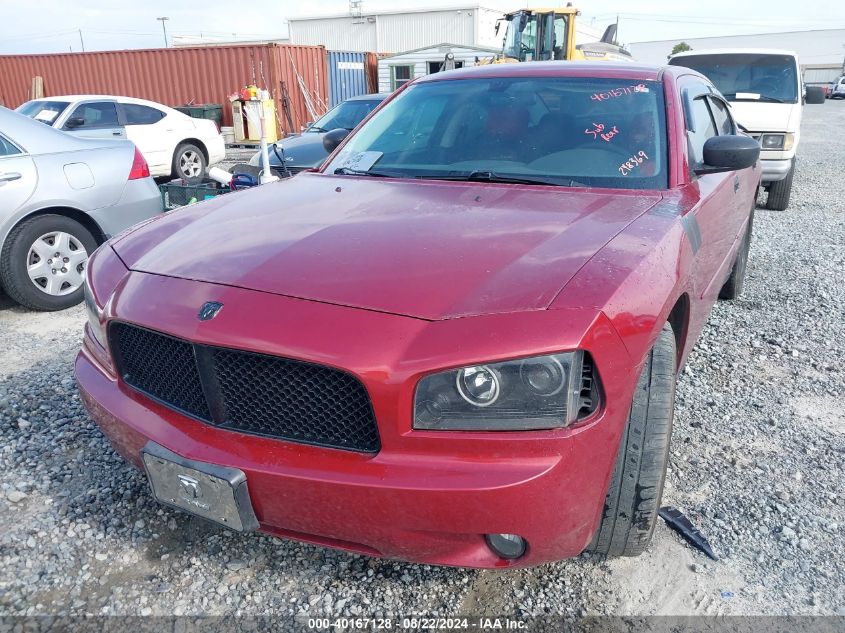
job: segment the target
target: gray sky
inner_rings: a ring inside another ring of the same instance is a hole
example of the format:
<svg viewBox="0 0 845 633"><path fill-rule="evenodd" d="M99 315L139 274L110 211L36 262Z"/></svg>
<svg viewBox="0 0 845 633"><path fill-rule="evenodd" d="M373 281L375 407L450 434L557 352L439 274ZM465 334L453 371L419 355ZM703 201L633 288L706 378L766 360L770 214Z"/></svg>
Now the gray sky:
<svg viewBox="0 0 845 633"><path fill-rule="evenodd" d="M242 3L229 0L206 0L191 4L162 0L0 0L0 54L80 51L80 30L87 50L159 47L163 45L161 23L155 18L166 15L168 35L212 35L229 39L279 38L287 35L286 19L293 16L347 12L349 0L312 0L306 3L281 0L251 0ZM697 0L645 0L638 2L615 0L585 0L573 3L583 11L581 18L600 30L620 16L620 41L630 42L720 35L845 27L845 2L820 0L793 1L777 0ZM525 1L504 2L500 0L364 0L364 11L403 8L481 5L497 9L512 9L526 5ZM535 6L566 5L565 0L535 0L526 4Z"/></svg>

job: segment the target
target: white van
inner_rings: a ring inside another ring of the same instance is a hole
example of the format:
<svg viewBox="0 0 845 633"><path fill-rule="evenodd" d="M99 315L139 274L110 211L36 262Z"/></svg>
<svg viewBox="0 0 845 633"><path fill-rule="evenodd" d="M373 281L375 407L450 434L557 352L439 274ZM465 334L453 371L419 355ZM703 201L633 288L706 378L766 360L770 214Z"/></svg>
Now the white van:
<svg viewBox="0 0 845 633"><path fill-rule="evenodd" d="M694 50L676 54L670 58L669 64L691 68L707 76L730 103L734 117L761 145L762 185L768 193L766 207L775 210L784 210L788 206L795 168L795 155L799 140L803 103L824 103L824 89L804 87L797 55L791 51L772 49L731 48L727 49Z"/></svg>

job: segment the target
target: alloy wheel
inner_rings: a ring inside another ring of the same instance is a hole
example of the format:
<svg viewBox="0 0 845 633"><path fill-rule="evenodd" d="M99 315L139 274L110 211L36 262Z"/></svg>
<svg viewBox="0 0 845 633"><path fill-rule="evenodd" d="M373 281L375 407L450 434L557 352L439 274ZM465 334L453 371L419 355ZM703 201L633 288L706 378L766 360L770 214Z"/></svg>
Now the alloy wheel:
<svg viewBox="0 0 845 633"><path fill-rule="evenodd" d="M202 160L197 151L191 150L186 150L181 154L179 163L181 173L188 178L196 178L202 176Z"/></svg>

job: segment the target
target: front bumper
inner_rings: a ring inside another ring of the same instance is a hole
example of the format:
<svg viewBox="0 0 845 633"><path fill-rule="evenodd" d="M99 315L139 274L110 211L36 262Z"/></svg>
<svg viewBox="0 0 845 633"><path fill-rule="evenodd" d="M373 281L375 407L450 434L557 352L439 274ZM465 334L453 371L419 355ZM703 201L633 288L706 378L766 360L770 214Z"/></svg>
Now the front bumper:
<svg viewBox="0 0 845 633"><path fill-rule="evenodd" d="M177 337L344 366L361 379L371 397L383 446L376 455L315 447L219 429L176 412L129 388L113 375L102 349L88 334L74 368L84 405L121 455L140 467L140 449L150 440L188 459L243 470L262 532L366 554L426 563L474 567L528 566L574 556L587 547L598 523L637 373L614 330L600 312L589 317L572 311L547 311L518 315L512 314L434 323L193 282L131 273L111 304L112 316L162 330L158 307L167 304L167 331ZM575 324L590 334L562 346L578 345L592 353L605 386L605 407L586 424L570 429L512 433L421 431L410 428L413 389L420 372L479 360L475 342L455 346L455 338L471 341L470 332L495 320L502 357L524 354L526 345L545 353L552 342L542 340L554 322ZM501 559L485 544L485 533L519 534L529 542L526 555L515 561ZM217 318L198 328L195 307L213 295L227 306ZM252 320L249 328L233 330L240 305ZM143 300L153 288L159 291L155 301Z"/></svg>
<svg viewBox="0 0 845 633"><path fill-rule="evenodd" d="M793 164L793 158L777 160L771 159L761 159L760 162L762 173L762 183L767 183L780 181L786 178Z"/></svg>

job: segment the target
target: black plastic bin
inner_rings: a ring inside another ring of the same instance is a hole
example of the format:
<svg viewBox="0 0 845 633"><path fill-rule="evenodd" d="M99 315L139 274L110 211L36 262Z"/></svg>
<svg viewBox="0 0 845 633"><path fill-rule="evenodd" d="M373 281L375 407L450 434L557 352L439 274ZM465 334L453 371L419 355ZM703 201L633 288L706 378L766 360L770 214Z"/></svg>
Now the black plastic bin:
<svg viewBox="0 0 845 633"><path fill-rule="evenodd" d="M168 211L189 204L193 200L198 202L227 193L231 191L229 187L212 180L205 180L199 183L190 184L180 180L176 180L162 184L159 187L161 193L162 205L163 210Z"/></svg>
<svg viewBox="0 0 845 633"><path fill-rule="evenodd" d="M208 119L213 121L220 127L222 120L222 110L223 106L220 104L199 104L195 105L187 105L173 108L194 118Z"/></svg>

